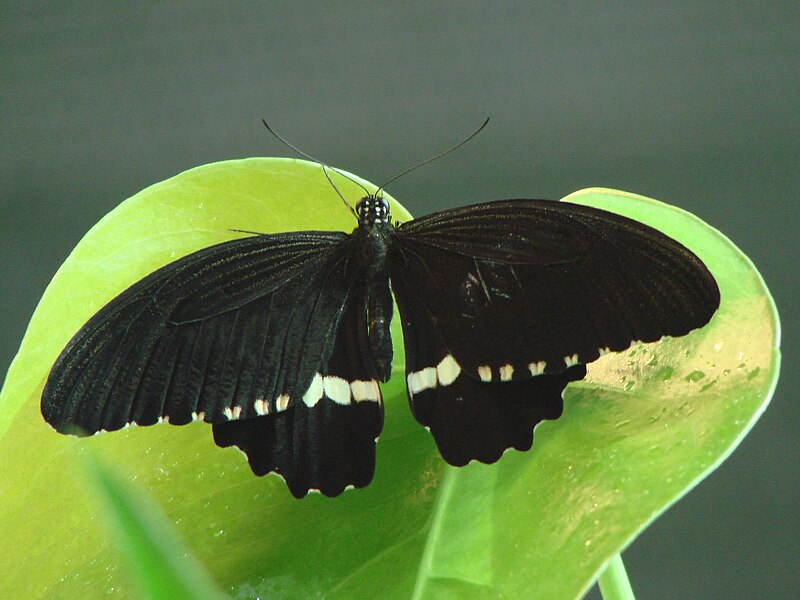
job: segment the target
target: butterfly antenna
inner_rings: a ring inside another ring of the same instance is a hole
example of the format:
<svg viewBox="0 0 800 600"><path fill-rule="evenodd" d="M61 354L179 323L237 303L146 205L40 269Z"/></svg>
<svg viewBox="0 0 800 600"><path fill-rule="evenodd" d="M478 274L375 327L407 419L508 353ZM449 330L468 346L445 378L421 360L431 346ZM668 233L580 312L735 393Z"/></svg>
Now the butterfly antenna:
<svg viewBox="0 0 800 600"><path fill-rule="evenodd" d="M323 172L331 185L347 207L349 211L357 217L357 213L353 208L346 200L325 169L329 169L359 186L368 196L373 195L360 182L340 171L334 168L320 160L309 155L296 147L289 142L272 129L266 120L262 119L262 122L268 131L281 142L288 147L301 156L318 164L323 168Z"/></svg>
<svg viewBox="0 0 800 600"><path fill-rule="evenodd" d="M452 152L468 142L484 129L491 119L487 117L480 127L479 127L467 137L453 146L429 158L410 167L396 175L381 185L376 192L377 196L389 184L401 177L412 171Z"/></svg>
<svg viewBox="0 0 800 600"><path fill-rule="evenodd" d="M343 202L350 212L355 216L357 220L359 219L358 215L354 208L349 204L333 181L329 175L327 171L330 167L320 162L324 175ZM369 194L369 192L366 193Z"/></svg>

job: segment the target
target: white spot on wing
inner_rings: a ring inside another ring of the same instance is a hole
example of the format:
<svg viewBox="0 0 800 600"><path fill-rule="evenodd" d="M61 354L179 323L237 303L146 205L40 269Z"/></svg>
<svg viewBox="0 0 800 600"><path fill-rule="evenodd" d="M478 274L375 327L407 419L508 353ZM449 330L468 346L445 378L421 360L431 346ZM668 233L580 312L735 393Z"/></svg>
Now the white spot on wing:
<svg viewBox="0 0 800 600"><path fill-rule="evenodd" d="M437 371L436 367L428 367L426 368L409 374L407 378L408 388L412 396L415 394L428 389L434 389L437 385Z"/></svg>
<svg viewBox="0 0 800 600"><path fill-rule="evenodd" d="M367 381L357 380L350 383L350 387L353 399L355 402L366 401L371 401L380 402L380 390L376 380L365 380Z"/></svg>
<svg viewBox="0 0 800 600"><path fill-rule="evenodd" d="M225 417L229 420L231 420L234 418L232 408L228 407L224 409L223 413Z"/></svg>
<svg viewBox="0 0 800 600"><path fill-rule="evenodd" d="M514 368L511 364L507 364L500 367L499 371L500 373L500 377L501 381L509 381L512 379Z"/></svg>
<svg viewBox="0 0 800 600"><path fill-rule="evenodd" d="M307 406L312 407L322 398L323 392L323 379L322 374L316 373L312 381L310 386L303 396L303 401Z"/></svg>
<svg viewBox="0 0 800 600"><path fill-rule="evenodd" d="M258 415L263 415L268 414L269 406L266 400L260 399L262 400L257 400L254 404L254 409Z"/></svg>
<svg viewBox="0 0 800 600"><path fill-rule="evenodd" d="M242 412L242 407L238 405L233 407L232 413L233 417L232 418L237 421L240 417Z"/></svg>
<svg viewBox="0 0 800 600"><path fill-rule="evenodd" d="M461 368L452 355L448 354L436 367L438 383L444 386L452 384L460 374Z"/></svg>
<svg viewBox="0 0 800 600"><path fill-rule="evenodd" d="M192 414L192 418L193 422L199 422L204 421L205 416L204 412L200 411L202 412L193 412Z"/></svg>
<svg viewBox="0 0 800 600"><path fill-rule="evenodd" d="M324 376L323 387L325 396L337 403L342 405L346 405L350 404L350 396L351 398L350 386L346 380L342 378L334 376Z"/></svg>
<svg viewBox="0 0 800 600"><path fill-rule="evenodd" d="M540 361L536 362L531 362L528 366L532 376L536 376L541 374L544 372L546 365L546 361Z"/></svg>
<svg viewBox="0 0 800 600"><path fill-rule="evenodd" d="M492 377L492 372L490 366L479 366L477 370L479 376L482 381L487 382L491 381Z"/></svg>
<svg viewBox="0 0 800 600"><path fill-rule="evenodd" d="M280 394L276 400L276 409L279 411L283 411L287 409L289 403L290 397L288 394Z"/></svg>
<svg viewBox="0 0 800 600"><path fill-rule="evenodd" d="M575 354L565 357L564 360L567 367L570 367L575 365L578 364L578 355L576 352Z"/></svg>

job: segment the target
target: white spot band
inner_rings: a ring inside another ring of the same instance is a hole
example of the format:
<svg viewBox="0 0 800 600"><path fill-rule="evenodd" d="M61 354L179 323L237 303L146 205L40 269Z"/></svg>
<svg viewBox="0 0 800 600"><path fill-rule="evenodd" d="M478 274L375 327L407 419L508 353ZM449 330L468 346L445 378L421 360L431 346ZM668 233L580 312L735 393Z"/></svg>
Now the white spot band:
<svg viewBox="0 0 800 600"><path fill-rule="evenodd" d="M356 380L350 383L351 392L354 402L368 401L379 402L381 398L380 389L376 380Z"/></svg>
<svg viewBox="0 0 800 600"><path fill-rule="evenodd" d="M337 403L337 404L346 405L350 404L351 393L349 384L345 379L334 376L325 376L323 382L324 395L331 400Z"/></svg>
<svg viewBox="0 0 800 600"><path fill-rule="evenodd" d="M453 383L460 374L462 368L450 353L446 357L444 357L436 367L438 383L443 386L447 386Z"/></svg>
<svg viewBox="0 0 800 600"><path fill-rule="evenodd" d="M533 362L528 365L529 370L532 376L536 376L544 373L546 365L546 361L539 361L537 362Z"/></svg>
<svg viewBox="0 0 800 600"><path fill-rule="evenodd" d="M323 382L323 378L321 374L317 373L316 372L310 386L303 396L303 402L309 407L313 407L322 397L324 389Z"/></svg>
<svg viewBox="0 0 800 600"><path fill-rule="evenodd" d="M446 386L450 385L457 379L461 372L461 367L452 355L449 354L440 361L436 367L427 367L419 371L409 373L407 377L407 383L409 392L412 396L422 391L429 389L433 389L439 386Z"/></svg>

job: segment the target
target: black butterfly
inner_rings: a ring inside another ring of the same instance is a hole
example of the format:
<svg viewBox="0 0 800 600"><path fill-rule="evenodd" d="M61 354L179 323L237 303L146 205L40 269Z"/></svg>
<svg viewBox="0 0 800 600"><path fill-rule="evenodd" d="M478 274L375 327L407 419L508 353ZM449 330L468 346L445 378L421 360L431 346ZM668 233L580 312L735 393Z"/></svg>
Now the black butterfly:
<svg viewBox="0 0 800 600"><path fill-rule="evenodd" d="M56 361L44 388L41 407L45 420L62 432L92 433L166 421L179 425L198 420L212 423L215 444L243 449L255 474L279 473L297 498L314 489L333 497L349 486L364 487L373 479L376 440L382 429L383 411L379 382L390 378L392 350L389 328L395 295L404 332L408 399L415 418L429 428L444 459L452 465L496 461L506 449L529 450L537 422L560 417L564 386L585 376L585 365L606 352L624 350L635 340L654 341L666 335L680 336L707 323L719 304L719 287L702 262L682 245L650 227L606 211L563 202L507 199L445 211L394 225L385 199L370 194L357 203L358 226L352 233L311 231L247 237L205 248L161 268L121 293L78 331Z"/></svg>

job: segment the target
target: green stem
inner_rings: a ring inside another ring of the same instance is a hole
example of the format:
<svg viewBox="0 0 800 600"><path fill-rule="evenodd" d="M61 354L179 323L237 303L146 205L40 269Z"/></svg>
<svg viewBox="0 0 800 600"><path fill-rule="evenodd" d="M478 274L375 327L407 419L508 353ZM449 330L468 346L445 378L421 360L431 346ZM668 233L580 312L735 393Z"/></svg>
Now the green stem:
<svg viewBox="0 0 800 600"><path fill-rule="evenodd" d="M615 554L609 561L598 579L598 583L603 600L635 600L635 598L620 554Z"/></svg>

